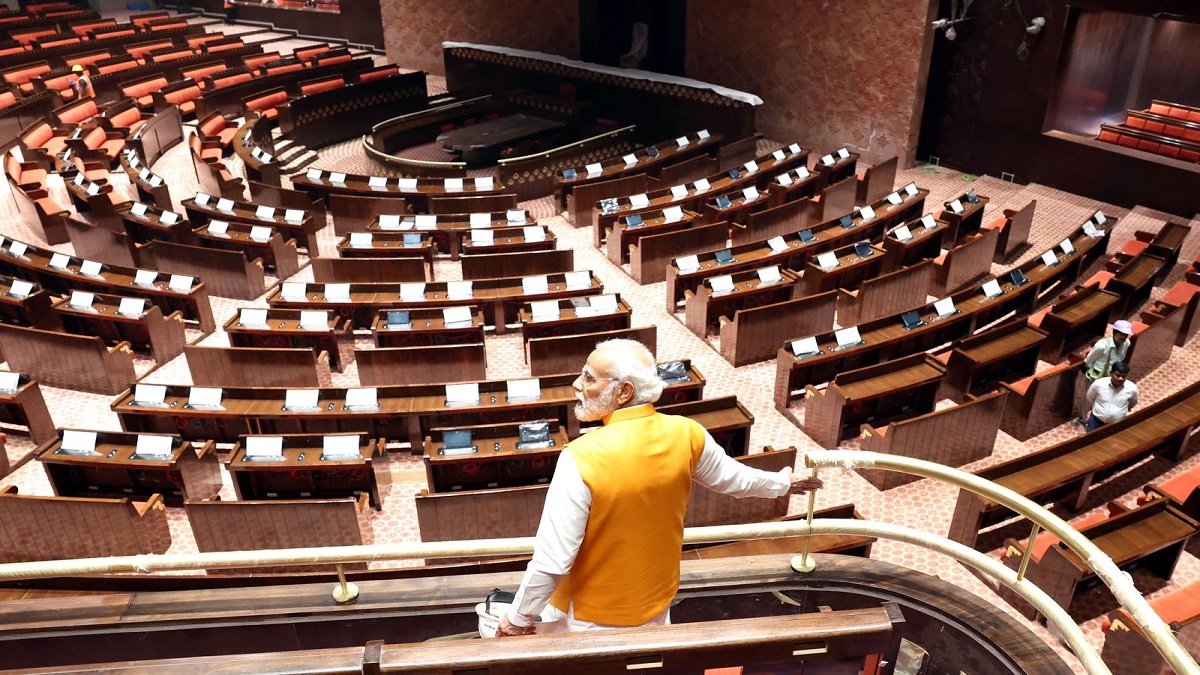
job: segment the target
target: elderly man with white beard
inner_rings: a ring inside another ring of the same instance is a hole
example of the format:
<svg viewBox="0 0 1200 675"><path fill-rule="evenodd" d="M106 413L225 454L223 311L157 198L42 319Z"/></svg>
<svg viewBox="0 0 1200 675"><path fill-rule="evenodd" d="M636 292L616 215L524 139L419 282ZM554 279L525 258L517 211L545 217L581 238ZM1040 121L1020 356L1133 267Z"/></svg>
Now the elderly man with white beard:
<svg viewBox="0 0 1200 675"><path fill-rule="evenodd" d="M537 534L534 553L509 612L501 618L497 636L669 624L669 607L678 589L684 515L693 480L706 487L732 496L772 498L821 488L820 479L794 476L791 467L773 473L750 468L731 459L700 424L688 418L657 413L653 405L664 389L652 353L641 343L630 340L608 340L597 345L573 384L578 402L574 412L580 421L602 420L603 426L571 442L561 454L551 483ZM534 622L540 614L544 620L535 628Z"/></svg>

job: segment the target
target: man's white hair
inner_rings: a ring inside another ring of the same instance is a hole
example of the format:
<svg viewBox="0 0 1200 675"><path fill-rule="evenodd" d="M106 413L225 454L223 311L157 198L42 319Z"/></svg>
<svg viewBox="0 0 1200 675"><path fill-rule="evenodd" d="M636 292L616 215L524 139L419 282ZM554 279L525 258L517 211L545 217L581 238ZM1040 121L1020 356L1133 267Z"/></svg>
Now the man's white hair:
<svg viewBox="0 0 1200 675"><path fill-rule="evenodd" d="M656 402L660 396L664 387L664 383L658 374L655 358L648 348L639 341L628 339L610 339L597 343L596 350L610 350L623 352L622 357L612 359L612 368L608 375L616 381L623 381L631 383L635 389L630 405L636 405Z"/></svg>

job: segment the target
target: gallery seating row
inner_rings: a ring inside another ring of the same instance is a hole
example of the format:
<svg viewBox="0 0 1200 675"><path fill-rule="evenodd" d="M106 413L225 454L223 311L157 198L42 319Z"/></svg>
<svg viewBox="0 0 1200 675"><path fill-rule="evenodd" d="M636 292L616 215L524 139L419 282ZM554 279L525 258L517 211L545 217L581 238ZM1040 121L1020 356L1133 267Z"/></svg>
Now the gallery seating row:
<svg viewBox="0 0 1200 675"><path fill-rule="evenodd" d="M1151 153L1192 163L1200 162L1200 143L1130 127L1103 124L1097 138L1101 141Z"/></svg>

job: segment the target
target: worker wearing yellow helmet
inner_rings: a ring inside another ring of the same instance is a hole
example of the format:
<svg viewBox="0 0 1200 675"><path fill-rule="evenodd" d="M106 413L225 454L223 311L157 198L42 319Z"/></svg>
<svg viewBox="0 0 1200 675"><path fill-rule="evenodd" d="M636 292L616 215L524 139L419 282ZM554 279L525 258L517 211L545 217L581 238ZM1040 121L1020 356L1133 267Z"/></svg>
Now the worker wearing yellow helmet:
<svg viewBox="0 0 1200 675"><path fill-rule="evenodd" d="M81 64L74 64L71 69L76 78L69 80L70 86L75 93L76 99L89 98L94 96L94 92L90 80L84 68Z"/></svg>

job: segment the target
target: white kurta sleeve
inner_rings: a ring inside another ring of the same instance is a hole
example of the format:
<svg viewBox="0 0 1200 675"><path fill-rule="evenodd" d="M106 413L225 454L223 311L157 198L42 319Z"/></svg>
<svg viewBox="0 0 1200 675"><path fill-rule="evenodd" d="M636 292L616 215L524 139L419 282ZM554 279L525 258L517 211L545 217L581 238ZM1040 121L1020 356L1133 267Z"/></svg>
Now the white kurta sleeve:
<svg viewBox="0 0 1200 675"><path fill-rule="evenodd" d="M728 456L718 443L705 430L705 446L692 476L699 484L715 491L737 497L754 497L771 498L786 495L790 488L790 482L783 472L770 472L748 467Z"/></svg>

